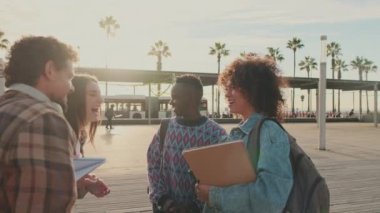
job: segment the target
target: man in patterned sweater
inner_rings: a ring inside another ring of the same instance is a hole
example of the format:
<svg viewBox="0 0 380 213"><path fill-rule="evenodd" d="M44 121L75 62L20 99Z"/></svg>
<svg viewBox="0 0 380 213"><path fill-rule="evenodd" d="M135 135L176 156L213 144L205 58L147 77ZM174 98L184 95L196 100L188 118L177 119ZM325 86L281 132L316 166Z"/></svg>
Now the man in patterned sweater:
<svg viewBox="0 0 380 213"><path fill-rule="evenodd" d="M76 186L71 158L73 156L76 139L75 134L63 116L60 104L64 105L68 94L72 89L71 80L74 76L72 63L76 60L76 54L73 49L51 37L31 37L23 38L15 43L10 50L9 60L5 68L4 73L8 89L0 99L0 212L71 212L77 195Z"/></svg>
<svg viewBox="0 0 380 213"><path fill-rule="evenodd" d="M177 77L176 82L171 92L171 104L177 116L170 119L163 144L162 153L160 149L160 130L155 134L147 152L149 188L149 196L153 205L154 212L201 212L202 203L196 199L196 195L194 189L195 180L188 172L189 167L182 156L182 151L189 148L214 144L226 138L226 131L215 122L201 115L199 109L201 99L203 95L203 87L200 79L193 75L184 75Z"/></svg>

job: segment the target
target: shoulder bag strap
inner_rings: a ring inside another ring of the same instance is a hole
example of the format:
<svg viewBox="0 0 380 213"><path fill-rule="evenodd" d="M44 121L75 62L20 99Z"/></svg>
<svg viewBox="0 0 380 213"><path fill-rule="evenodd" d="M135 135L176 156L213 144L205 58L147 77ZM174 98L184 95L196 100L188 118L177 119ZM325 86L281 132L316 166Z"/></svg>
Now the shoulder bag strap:
<svg viewBox="0 0 380 213"><path fill-rule="evenodd" d="M159 133L160 139L160 147L159 147L161 155L162 155L165 141L166 134L168 126L170 119L165 119L161 120L161 121Z"/></svg>
<svg viewBox="0 0 380 213"><path fill-rule="evenodd" d="M164 158L163 154L164 152L164 146L167 129L170 121L170 119L165 119L161 120L161 121L159 133L160 138L159 145L160 153L161 157L160 166L160 175L162 175L163 160Z"/></svg>
<svg viewBox="0 0 380 213"><path fill-rule="evenodd" d="M251 163L255 170L257 169L257 166L260 154L260 144L261 128L263 124L266 120L270 120L278 124L281 128L285 130L281 124L274 118L264 117L257 121L257 122L255 126L250 132L248 138L248 146L247 146L249 154L251 158Z"/></svg>

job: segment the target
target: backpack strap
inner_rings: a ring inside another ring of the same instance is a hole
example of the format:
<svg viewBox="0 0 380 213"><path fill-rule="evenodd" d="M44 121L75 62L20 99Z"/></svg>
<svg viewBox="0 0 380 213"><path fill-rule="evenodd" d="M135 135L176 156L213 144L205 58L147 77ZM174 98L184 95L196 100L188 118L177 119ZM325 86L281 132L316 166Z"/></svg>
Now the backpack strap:
<svg viewBox="0 0 380 213"><path fill-rule="evenodd" d="M266 120L270 120L274 122L278 125L286 132L286 131L283 126L279 123L277 119L268 117L264 117L257 121L257 122L255 126L250 132L248 138L248 142L250 142L252 143L248 143L248 150L249 154L251 157L251 163L255 170L257 169L257 166L260 154L260 144L261 128Z"/></svg>
<svg viewBox="0 0 380 213"><path fill-rule="evenodd" d="M164 150L164 146L166 134L169 122L170 122L170 119L162 119L161 122L159 132L160 136L159 147L161 159L160 164L160 175L162 175L162 170L164 157L163 156Z"/></svg>
<svg viewBox="0 0 380 213"><path fill-rule="evenodd" d="M159 133L160 138L160 142L159 147L161 155L163 154L163 151L165 139L168 126L170 119L162 119L161 121Z"/></svg>
<svg viewBox="0 0 380 213"><path fill-rule="evenodd" d="M160 138L159 144L160 158L161 156L159 172L160 178L162 178L163 168L164 155L163 157L164 150L164 146L166 134L170 120L171 119L162 119L160 124L159 135L159 140ZM161 212L161 209L162 207L158 205L159 203L163 202L170 197L168 197L167 193L159 198L158 203L153 203L153 212ZM147 189L148 195L149 193L149 185Z"/></svg>

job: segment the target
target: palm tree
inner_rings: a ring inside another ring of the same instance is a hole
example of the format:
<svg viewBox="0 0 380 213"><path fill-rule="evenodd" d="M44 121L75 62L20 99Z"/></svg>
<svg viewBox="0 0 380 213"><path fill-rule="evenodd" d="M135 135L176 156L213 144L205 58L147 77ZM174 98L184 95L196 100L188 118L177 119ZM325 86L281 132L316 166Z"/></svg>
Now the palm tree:
<svg viewBox="0 0 380 213"><path fill-rule="evenodd" d="M8 48L9 42L7 39L3 38L4 34L1 30L0 32L0 50L4 49L5 51ZM1 57L0 60L0 78L3 74L2 71L4 67L3 67L5 64L4 60ZM4 90L4 88L2 88L6 86L0 85L0 92L1 94Z"/></svg>
<svg viewBox="0 0 380 213"><path fill-rule="evenodd" d="M0 50L3 49L7 49L9 44L9 41L5 38L3 38L4 34L4 32L0 31Z"/></svg>
<svg viewBox="0 0 380 213"><path fill-rule="evenodd" d="M335 68L338 73L337 79L341 80L342 78L342 71L348 71L348 64L345 64L347 63L343 60L338 58L337 59L335 62Z"/></svg>
<svg viewBox="0 0 380 213"><path fill-rule="evenodd" d="M353 69L357 69L359 74L359 79L361 82L363 78L364 64L364 58L362 57L358 57L358 56L353 60L351 61L351 65ZM362 90L359 90L359 114L361 117L362 113Z"/></svg>
<svg viewBox="0 0 380 213"><path fill-rule="evenodd" d="M308 78L310 78L310 72L313 70L317 70L317 63L314 58L308 56L298 64L300 66L300 70L306 70ZM307 111L310 112L310 99L311 101L310 94L310 89L307 90L308 96L308 106Z"/></svg>
<svg viewBox="0 0 380 213"><path fill-rule="evenodd" d="M295 77L296 63L296 53L297 49L300 49L305 46L302 44L302 40L296 37L292 38L294 39L288 41L287 46L289 49L293 50L294 58L294 68L293 77ZM294 108L294 102L295 90L293 87L292 92L292 113L296 112L295 111Z"/></svg>
<svg viewBox="0 0 380 213"><path fill-rule="evenodd" d="M362 81L363 79L364 63L364 58L362 57L357 56L354 60L351 61L351 65L353 69L357 69L359 74L359 80Z"/></svg>
<svg viewBox="0 0 380 213"><path fill-rule="evenodd" d="M268 49L269 54L267 54L267 56L272 57L274 61L278 61L280 62L284 60L284 57L280 52L279 48L268 47L267 49Z"/></svg>
<svg viewBox="0 0 380 213"><path fill-rule="evenodd" d="M371 72L376 72L378 67L373 63L374 62L367 59L364 59L364 70L363 70L365 73L365 80L368 81L368 73Z"/></svg>
<svg viewBox="0 0 380 213"><path fill-rule="evenodd" d="M308 56L298 64L300 66L300 70L305 70L307 71L307 75L309 79L310 77L310 71L315 70L317 70L317 63L313 57Z"/></svg>
<svg viewBox="0 0 380 213"><path fill-rule="evenodd" d="M338 73L338 79L340 80L342 77L342 71L348 71L348 66L345 62L345 61L341 59L337 59L335 62L335 68ZM338 115L340 112L340 90L338 90Z"/></svg>
<svg viewBox="0 0 380 213"><path fill-rule="evenodd" d="M210 47L210 51L209 54L212 55L217 55L218 71L218 76L220 72L220 61L222 56L228 56L229 54L229 50L225 49L226 47L225 43L216 42L214 45L214 47ZM219 117L220 113L220 93L218 89L217 94L217 114Z"/></svg>
<svg viewBox="0 0 380 213"><path fill-rule="evenodd" d="M107 43L109 43L109 39L110 37L115 35L116 29L117 29L121 28L116 19L113 18L113 16L106 16L105 18L99 21L99 26L103 29L105 30L107 38ZM106 52L106 70L108 70L108 56ZM108 93L108 83L106 80L106 90L105 94L107 97Z"/></svg>
<svg viewBox="0 0 380 213"><path fill-rule="evenodd" d="M341 55L341 48L339 44L335 42L330 42L332 43L327 44L327 56L331 56L332 60L331 58L332 62L331 60L332 79L336 79L335 78L334 74L336 70L335 67L335 61L337 56ZM335 110L335 92L333 88L332 93L332 108L334 112Z"/></svg>
<svg viewBox="0 0 380 213"><path fill-rule="evenodd" d="M365 76L365 80L368 81L368 73L371 72L375 72L377 71L377 67L378 66L374 65L373 61L367 60L369 59L364 59L364 68ZM366 90L366 99L367 109L367 113L369 113L369 109L368 96L368 90Z"/></svg>
<svg viewBox="0 0 380 213"><path fill-rule="evenodd" d="M170 49L169 51L169 46L164 42L160 40L156 42L155 42L151 49L148 53L148 55L155 56L157 57L157 71L162 71L162 57L167 57L171 56ZM161 87L160 83L158 83L157 94L158 98L161 94Z"/></svg>
<svg viewBox="0 0 380 213"><path fill-rule="evenodd" d="M252 56L256 56L257 54L253 52L246 52L244 51L240 53L240 56L243 57L247 57L248 55L248 57Z"/></svg>

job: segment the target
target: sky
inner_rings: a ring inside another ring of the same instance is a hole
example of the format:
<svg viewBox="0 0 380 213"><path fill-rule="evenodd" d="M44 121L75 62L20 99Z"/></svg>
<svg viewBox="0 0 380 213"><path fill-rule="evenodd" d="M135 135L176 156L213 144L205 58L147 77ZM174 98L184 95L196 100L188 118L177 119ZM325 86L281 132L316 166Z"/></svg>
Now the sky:
<svg viewBox="0 0 380 213"><path fill-rule="evenodd" d="M117 68L154 70L156 66L156 58L146 55L155 41L162 40L168 44L172 56L163 59L163 70L172 71L183 71L217 73L217 57L209 55L210 48L216 42L224 42L231 55L222 58L221 67L224 67L243 52L257 52L266 55L268 47L279 48L286 59L279 64L285 76L291 76L293 72L293 52L286 48L287 41L294 37L300 38L305 46L296 53L297 63L306 56L314 57L319 63L320 53L320 35L327 35L328 42L337 41L342 47L342 59L349 63L357 56L362 56L372 61L378 66L380 65L380 0L268 0L264 1L248 0L193 0L189 1L171 0L25 0L0 0L0 29L12 43L23 36L30 35L53 36L71 45L78 50L80 57L79 67L105 67L107 61L108 67ZM113 16L121 26L108 41L105 33L99 26L99 21L107 16ZM343 73L343 79L358 79L358 73L350 67L350 71ZM369 74L369 80L380 81L380 71ZM306 77L306 72L296 69L296 76ZM318 71L313 71L312 77L319 77ZM352 102L352 92L345 99ZM298 95L307 93L304 91L296 91ZM0 51L0 58L6 54ZM331 70L326 75L331 77Z"/></svg>

